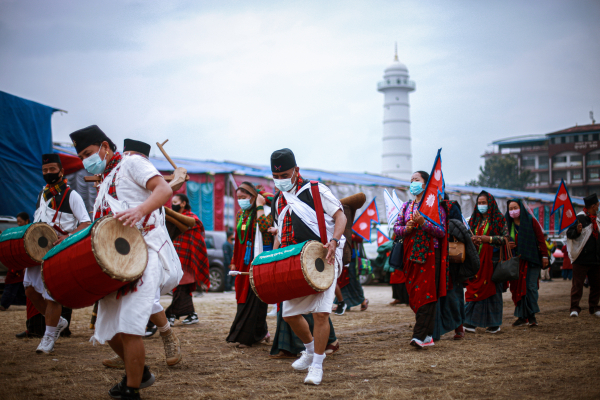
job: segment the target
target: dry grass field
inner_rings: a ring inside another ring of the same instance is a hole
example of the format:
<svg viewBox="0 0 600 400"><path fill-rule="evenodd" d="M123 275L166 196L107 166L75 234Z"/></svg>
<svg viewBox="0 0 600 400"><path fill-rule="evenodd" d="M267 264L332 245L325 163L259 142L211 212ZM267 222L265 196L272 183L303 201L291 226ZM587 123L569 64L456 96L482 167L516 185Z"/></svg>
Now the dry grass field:
<svg viewBox="0 0 600 400"><path fill-rule="evenodd" d="M224 342L235 312L234 294L208 294L194 300L201 323L190 327L177 324L175 329L180 338L184 353L183 362L171 369L165 365L161 339L156 336L145 340L148 365L158 379L153 386L141 392L144 399L344 399L600 399L600 383L596 380L600 361L600 319L590 316L585 309L579 318L568 317L570 282L556 281L541 284L539 328L512 328L514 306L507 293L504 298L504 324L500 333L492 335L479 330L462 341L454 341L449 333L432 348L419 351L408 345L415 314L405 306L389 306L392 290L387 286L369 286L364 289L371 302L367 312L353 310L342 316L332 316L341 345L340 351L325 360L325 381L318 387L303 385L304 374L291 370L291 360L272 360L268 358L269 347L264 345L241 350ZM111 355L109 346L94 346L89 342L90 332L88 328L91 309L75 310L73 317L71 338L60 338L52 355L37 355L34 351L40 339L17 340L13 334L24 330L25 307L15 307L0 315L0 399L108 399L107 390L120 379L122 371L102 367L101 360ZM276 320L269 316L268 321L273 335ZM587 307L588 290L585 290L583 307ZM163 305L168 305L170 298L164 297Z"/></svg>

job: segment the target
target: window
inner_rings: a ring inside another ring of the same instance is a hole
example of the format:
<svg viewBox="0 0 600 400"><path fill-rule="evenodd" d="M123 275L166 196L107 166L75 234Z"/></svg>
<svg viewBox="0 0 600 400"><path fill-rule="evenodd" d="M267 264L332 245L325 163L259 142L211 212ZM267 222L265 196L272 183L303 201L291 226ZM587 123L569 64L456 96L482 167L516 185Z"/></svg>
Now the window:
<svg viewBox="0 0 600 400"><path fill-rule="evenodd" d="M576 135L572 136L572 141L574 142L578 142L580 141L580 137L579 135Z"/></svg>
<svg viewBox="0 0 600 400"><path fill-rule="evenodd" d="M568 142L565 140L567 139L566 137L561 137L560 139L562 144L563 142L563 144Z"/></svg>
<svg viewBox="0 0 600 400"><path fill-rule="evenodd" d="M589 135L586 134L582 135L582 141L588 141L588 136Z"/></svg>
<svg viewBox="0 0 600 400"><path fill-rule="evenodd" d="M553 159L553 163L556 167L557 165L555 164L566 163L567 161L567 156L554 156Z"/></svg>
<svg viewBox="0 0 600 400"><path fill-rule="evenodd" d="M553 177L554 183L560 183L561 179L567 181L567 171L554 171L553 173Z"/></svg>
<svg viewBox="0 0 600 400"><path fill-rule="evenodd" d="M575 170L571 171L571 181L582 181L583 179L583 170Z"/></svg>
<svg viewBox="0 0 600 400"><path fill-rule="evenodd" d="M600 178L600 169L598 168L591 168L589 169L588 170L588 180L599 180Z"/></svg>
<svg viewBox="0 0 600 400"><path fill-rule="evenodd" d="M578 196L582 197L587 195L586 191L586 187L574 187L572 190L572 195L574 196Z"/></svg>
<svg viewBox="0 0 600 400"><path fill-rule="evenodd" d="M550 142L551 144L555 144L556 141L554 137L553 136L550 140Z"/></svg>
<svg viewBox="0 0 600 400"><path fill-rule="evenodd" d="M534 168L535 166L535 156L524 156L522 159L521 165L525 168L530 167Z"/></svg>
<svg viewBox="0 0 600 400"><path fill-rule="evenodd" d="M596 133L592 135L592 140L597 141L600 139L599 137L600 135L597 133Z"/></svg>
<svg viewBox="0 0 600 400"><path fill-rule="evenodd" d="M549 173L547 172L542 172L540 173L539 174L539 184L545 185L549 183Z"/></svg>
<svg viewBox="0 0 600 400"><path fill-rule="evenodd" d="M573 166L580 166L582 165L583 157L582 155L571 155L570 158L570 165Z"/></svg>
<svg viewBox="0 0 600 400"><path fill-rule="evenodd" d="M211 235L206 235L205 240L206 248L209 249L215 249L214 237L210 236Z"/></svg>
<svg viewBox="0 0 600 400"><path fill-rule="evenodd" d="M593 165L600 165L600 153L591 153L586 156L586 163L588 166Z"/></svg>
<svg viewBox="0 0 600 400"><path fill-rule="evenodd" d="M539 156L538 161L538 168L541 169L547 169L549 166L549 157L547 156Z"/></svg>

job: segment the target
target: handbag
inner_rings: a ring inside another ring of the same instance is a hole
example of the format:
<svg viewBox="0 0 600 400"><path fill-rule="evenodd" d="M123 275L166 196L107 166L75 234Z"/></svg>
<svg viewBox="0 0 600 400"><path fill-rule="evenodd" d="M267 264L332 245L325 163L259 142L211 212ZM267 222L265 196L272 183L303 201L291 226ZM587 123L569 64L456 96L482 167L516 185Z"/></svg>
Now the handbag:
<svg viewBox="0 0 600 400"><path fill-rule="evenodd" d="M505 248L508 259L505 261L503 261L503 253L501 249L500 254L500 259L498 262L491 278L494 283L502 283L513 280L517 280L519 277L520 255L513 258L507 244Z"/></svg>
<svg viewBox="0 0 600 400"><path fill-rule="evenodd" d="M449 248L448 253L449 263L455 263L460 264L464 263L466 254L465 244L455 239L454 241L448 243Z"/></svg>
<svg viewBox="0 0 600 400"><path fill-rule="evenodd" d="M390 253L389 261L390 267L396 270L403 270L403 239L401 238L396 240L395 239L392 249Z"/></svg>

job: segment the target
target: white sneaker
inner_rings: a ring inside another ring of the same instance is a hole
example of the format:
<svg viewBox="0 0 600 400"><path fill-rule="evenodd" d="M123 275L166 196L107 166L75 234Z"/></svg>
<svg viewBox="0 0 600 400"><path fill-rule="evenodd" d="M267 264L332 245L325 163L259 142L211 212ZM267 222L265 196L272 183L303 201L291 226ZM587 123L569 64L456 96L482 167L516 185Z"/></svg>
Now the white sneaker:
<svg viewBox="0 0 600 400"><path fill-rule="evenodd" d="M600 318L600 311L596 311L593 315Z"/></svg>
<svg viewBox="0 0 600 400"><path fill-rule="evenodd" d="M295 370L302 371L300 370L305 370L310 367L313 361L314 353L309 355L306 351L302 351L301 353L301 357L292 364L292 366Z"/></svg>
<svg viewBox="0 0 600 400"><path fill-rule="evenodd" d="M36 353L40 354L43 353L48 354L52 352L54 348L55 340L56 342L56 337L55 337L48 335L44 335L39 345L36 350Z"/></svg>
<svg viewBox="0 0 600 400"><path fill-rule="evenodd" d="M61 316L57 325L57 327L55 339L56 341L60 336L61 332L68 327L69 324L67 320Z"/></svg>
<svg viewBox="0 0 600 400"><path fill-rule="evenodd" d="M427 336L423 342L422 345L422 347L427 347L434 346L434 342L432 337L431 336Z"/></svg>
<svg viewBox="0 0 600 400"><path fill-rule="evenodd" d="M308 372L308 373L304 381L305 384L309 384L318 385L321 383L323 374L323 369L321 368L310 366Z"/></svg>
<svg viewBox="0 0 600 400"><path fill-rule="evenodd" d="M573 311L570 313L570 317L578 317L579 315L577 311Z"/></svg>

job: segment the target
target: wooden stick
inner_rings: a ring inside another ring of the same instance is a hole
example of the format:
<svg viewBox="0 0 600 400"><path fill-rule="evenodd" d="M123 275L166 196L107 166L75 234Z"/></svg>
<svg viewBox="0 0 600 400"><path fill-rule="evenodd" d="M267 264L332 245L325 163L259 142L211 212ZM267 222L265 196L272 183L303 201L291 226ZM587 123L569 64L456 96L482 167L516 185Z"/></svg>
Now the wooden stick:
<svg viewBox="0 0 600 400"><path fill-rule="evenodd" d="M156 144L161 151L165 157L173 167L175 169L177 169L177 167L173 160L170 157L166 152L163 147L168 141L168 139L162 143L156 142Z"/></svg>
<svg viewBox="0 0 600 400"><path fill-rule="evenodd" d="M100 182L101 178L100 176L85 176L84 179L84 181L89 183L92 182ZM164 178L167 182L171 182L174 178L174 175L172 174L170 175L165 175L163 176ZM188 181L189 179L189 175L186 175L185 180Z"/></svg>

